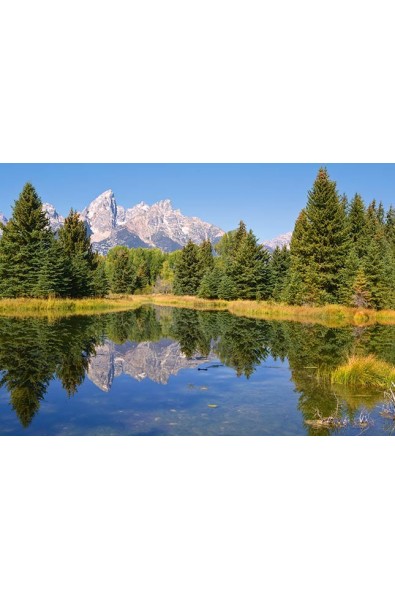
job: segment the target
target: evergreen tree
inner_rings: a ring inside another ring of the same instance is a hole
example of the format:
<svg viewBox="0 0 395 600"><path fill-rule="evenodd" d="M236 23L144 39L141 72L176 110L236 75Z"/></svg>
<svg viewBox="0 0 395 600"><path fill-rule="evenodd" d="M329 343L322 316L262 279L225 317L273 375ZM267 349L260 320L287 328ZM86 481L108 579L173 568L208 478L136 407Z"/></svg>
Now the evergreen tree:
<svg viewBox="0 0 395 600"><path fill-rule="evenodd" d="M365 213L366 211L365 206L361 197L359 194L356 193L352 201L348 215L348 220L350 240L352 246L356 251L358 258L363 256L365 249L364 236L366 221Z"/></svg>
<svg viewBox="0 0 395 600"><path fill-rule="evenodd" d="M59 240L62 251L69 259L71 266L71 297L82 297L94 294L93 280L95 264L95 256L91 245L90 238L85 225L81 220L77 212L72 209L66 218L63 226L59 231Z"/></svg>
<svg viewBox="0 0 395 600"><path fill-rule="evenodd" d="M71 295L72 291L72 282L71 263L68 257L63 252L59 241L54 239L43 260L43 262L39 271L37 283L34 288L34 295L38 297L66 297Z"/></svg>
<svg viewBox="0 0 395 600"><path fill-rule="evenodd" d="M372 239L378 237L383 230L383 226L380 222L378 217L378 213L375 200L373 200L369 205L366 212L365 219L365 225L363 234L364 242L365 255Z"/></svg>
<svg viewBox="0 0 395 600"><path fill-rule="evenodd" d="M330 180L326 169L320 168L312 189L308 194L308 200L305 211L299 226L303 223L303 231L301 230L291 245L291 266L293 254L293 268L303 267L299 271L302 287L302 301L319 303L334 302L338 300L340 281L340 273L349 249L349 238L344 205L340 200L336 188L336 183Z"/></svg>
<svg viewBox="0 0 395 600"><path fill-rule="evenodd" d="M223 271L232 276L234 269L234 261L237 253L242 243L247 235L247 230L244 222L240 221L238 228L225 234L218 243L215 248L215 249L219 257L218 265Z"/></svg>
<svg viewBox="0 0 395 600"><path fill-rule="evenodd" d="M377 217L380 224L383 225L385 224L385 212L384 207L381 201L380 201L378 206L377 209Z"/></svg>
<svg viewBox="0 0 395 600"><path fill-rule="evenodd" d="M255 299L258 293L261 298L265 299L269 297L271 287L269 261L270 261L270 254L262 245L258 244L256 237L251 230L242 239L239 244L231 267L231 275L237 290L237 296L242 299Z"/></svg>
<svg viewBox="0 0 395 600"><path fill-rule="evenodd" d="M109 266L109 275L111 291L115 293L133 293L136 288L137 275L128 249L124 247L119 246L114 248L110 251L108 256Z"/></svg>
<svg viewBox="0 0 395 600"><path fill-rule="evenodd" d="M212 270L214 267L214 261L212 243L208 240L204 240L201 244L198 249L198 254L200 265L199 269L203 276L208 270Z"/></svg>
<svg viewBox="0 0 395 600"><path fill-rule="evenodd" d="M92 282L92 292L95 297L103 297L107 295L110 289L110 285L107 274L106 269L106 262L104 258L96 254L95 261L95 266L93 271Z"/></svg>
<svg viewBox="0 0 395 600"><path fill-rule="evenodd" d="M182 249L179 261L176 266L174 284L174 292L178 295L196 295L202 278L201 266L198 248L190 239L183 249Z"/></svg>
<svg viewBox="0 0 395 600"><path fill-rule="evenodd" d="M234 239L234 245L232 250L232 254L234 257L237 253L241 245L247 236L247 231L245 223L242 221L240 221L238 228L235 232Z"/></svg>
<svg viewBox="0 0 395 600"><path fill-rule="evenodd" d="M371 301L374 308L377 309L391 308L393 303L394 271L394 266L389 246L383 235L378 234L370 242L365 258L363 262L363 266L367 281L367 286L371 295Z"/></svg>
<svg viewBox="0 0 395 600"><path fill-rule="evenodd" d="M354 290L353 287L356 274L361 266L361 262L358 256L356 246L353 246L350 251L345 262L344 268L342 269L340 277L339 296L339 303L346 305L353 305Z"/></svg>
<svg viewBox="0 0 395 600"><path fill-rule="evenodd" d="M5 297L34 296L41 267L51 246L53 239L53 234L50 229L48 219L42 208L42 203L31 183L26 183L18 199L14 204L12 216L6 225L2 226L3 234L0 241L0 296Z"/></svg>
<svg viewBox="0 0 395 600"><path fill-rule="evenodd" d="M282 298L290 267L290 252L286 246L281 247L283 248L277 247L275 248L271 257L270 264L271 295L275 301L280 301Z"/></svg>
<svg viewBox="0 0 395 600"><path fill-rule="evenodd" d="M284 299L287 303L300 305L304 303L314 303L319 296L318 284L316 280L314 272L309 269L309 255L308 240L309 230L307 213L304 208L300 213L296 221L290 245L290 264L289 275L287 278L287 286L283 294Z"/></svg>

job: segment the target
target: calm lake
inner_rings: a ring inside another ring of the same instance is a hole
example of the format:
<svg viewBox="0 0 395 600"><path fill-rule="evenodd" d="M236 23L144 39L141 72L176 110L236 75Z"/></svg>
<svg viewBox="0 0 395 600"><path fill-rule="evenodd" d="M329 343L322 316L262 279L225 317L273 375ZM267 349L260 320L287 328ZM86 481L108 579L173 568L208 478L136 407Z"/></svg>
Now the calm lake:
<svg viewBox="0 0 395 600"><path fill-rule="evenodd" d="M395 326L330 328L293 322L267 321L233 316L227 312L211 312L146 306L134 311L90 316L53 319L37 318L22 319L0 317L0 435L390 435L395 422L382 416L383 392L353 391L329 385L327 373L353 353L372 353L395 365ZM316 427L318 418L334 416L338 427Z"/></svg>

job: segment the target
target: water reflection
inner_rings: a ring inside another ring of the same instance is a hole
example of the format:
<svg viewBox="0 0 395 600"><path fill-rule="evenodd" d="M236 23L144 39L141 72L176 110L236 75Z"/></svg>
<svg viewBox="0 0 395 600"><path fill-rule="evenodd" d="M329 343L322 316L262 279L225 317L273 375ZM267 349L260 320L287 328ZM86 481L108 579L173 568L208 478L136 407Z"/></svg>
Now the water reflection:
<svg viewBox="0 0 395 600"><path fill-rule="evenodd" d="M51 380L59 380L68 397L72 397L82 385L86 377L105 393L110 391L116 378L123 374L138 380L150 380L163 385L168 383L171 377L186 369L204 369L222 364L233 369L237 376L251 380L256 369L270 357L278 361L287 363L297 395L298 408L305 424L318 416L327 417L335 414L353 420L361 406L371 407L381 398L380 394L358 394L334 389L328 382L327 373L353 353L373 353L385 360L395 363L394 327L385 326L336 329L290 322L261 321L233 316L226 312L199 312L187 309L172 309L165 307L145 307L130 312L52 320L0 318L0 387L7 390L10 403L23 427L28 427L44 400ZM306 433L313 435L330 433L329 429L316 429L306 424Z"/></svg>

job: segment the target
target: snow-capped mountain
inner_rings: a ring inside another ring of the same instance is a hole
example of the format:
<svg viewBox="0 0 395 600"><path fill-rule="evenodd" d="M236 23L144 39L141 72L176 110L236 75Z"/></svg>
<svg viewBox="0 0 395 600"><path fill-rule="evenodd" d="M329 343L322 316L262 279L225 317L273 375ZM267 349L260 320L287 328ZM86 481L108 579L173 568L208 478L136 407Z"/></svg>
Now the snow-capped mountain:
<svg viewBox="0 0 395 600"><path fill-rule="evenodd" d="M65 219L63 216L59 215L55 208L52 204L47 203L43 203L43 208L47 215L49 219L51 227L55 232L62 226L63 226Z"/></svg>
<svg viewBox="0 0 395 600"><path fill-rule="evenodd" d="M112 189L102 193L87 206L80 214L82 220L86 223L94 249L103 254L116 245L123 245L131 248L144 247L159 248L165 251L172 251L183 247L189 239L198 244L208 238L213 244L217 243L224 233L220 228L203 221L197 217L189 217L184 215L177 209L173 208L170 200L166 199L151 205L142 202L130 208L126 208L118 205ZM65 218L58 213L54 205L47 203L43 203L43 207L49 219L51 227L56 233L64 223ZM0 222L7 223L6 217L0 212Z"/></svg>
<svg viewBox="0 0 395 600"><path fill-rule="evenodd" d="M189 239L198 244L207 238L215 244L224 233L220 228L205 222L196 217L187 217L178 210L173 208L170 200L163 200L151 205L142 202L130 208L118 206L112 190L107 190L90 203L81 213L81 218L86 222L94 248L104 255L111 248L118 244L130 247L156 247L166 251L171 251L183 247Z"/></svg>
<svg viewBox="0 0 395 600"><path fill-rule="evenodd" d="M267 240L262 242L265 247L266 248L270 251L272 252L277 247L281 247L285 246L289 249L292 236L292 232L288 232L284 234L282 234L270 240Z"/></svg>

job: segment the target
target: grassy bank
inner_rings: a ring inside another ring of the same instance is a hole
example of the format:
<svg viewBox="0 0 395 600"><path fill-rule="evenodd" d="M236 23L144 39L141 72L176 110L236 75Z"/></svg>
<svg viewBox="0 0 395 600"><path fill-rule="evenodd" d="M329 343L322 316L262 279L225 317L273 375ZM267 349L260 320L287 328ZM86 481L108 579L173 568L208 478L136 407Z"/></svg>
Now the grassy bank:
<svg viewBox="0 0 395 600"><path fill-rule="evenodd" d="M149 296L141 296L143 301L159 305L164 305L202 310L227 310L235 315L262 319L289 320L310 323L315 323L338 327L344 325L369 325L377 323L386 324L395 324L395 310L389 310L377 311L369 309L360 309L337 305L313 306L295 306L271 302L262 302L243 300L232 301L218 300L207 300L186 296L160 295L153 295Z"/></svg>
<svg viewBox="0 0 395 600"><path fill-rule="evenodd" d="M34 299L6 299L0 300L0 314L18 316L24 316L53 313L58 315L77 314L86 314L98 312L117 311L137 308L143 304L150 304L202 310L227 310L235 315L262 319L285 320L321 324L331 327L339 327L349 325L395 324L395 310L376 311L368 309L351 308L338 305L314 306L294 306L270 302L261 302L241 300L234 301L216 300L206 300L191 296L159 295L141 295L119 296L113 295L102 299L50 299L46 300Z"/></svg>
<svg viewBox="0 0 395 600"><path fill-rule="evenodd" d="M7 316L18 316L22 317L54 315L54 316L81 315L114 311L122 311L137 308L142 305L142 300L138 296L126 298L78 299L30 299L26 298L10 299L4 299L0 300L0 315Z"/></svg>

